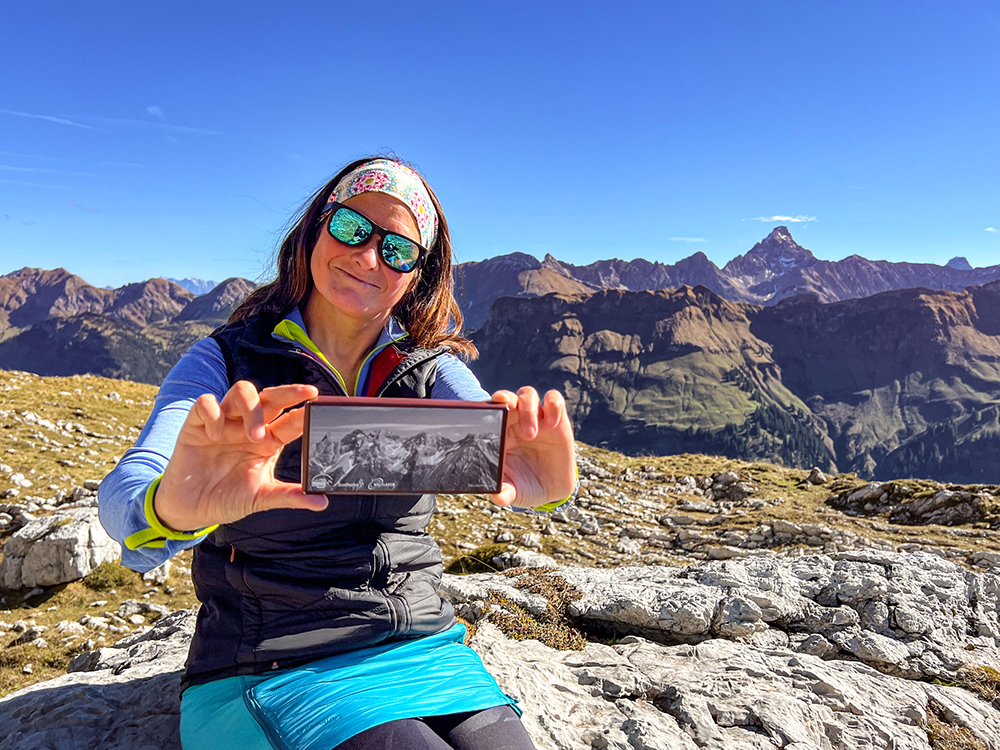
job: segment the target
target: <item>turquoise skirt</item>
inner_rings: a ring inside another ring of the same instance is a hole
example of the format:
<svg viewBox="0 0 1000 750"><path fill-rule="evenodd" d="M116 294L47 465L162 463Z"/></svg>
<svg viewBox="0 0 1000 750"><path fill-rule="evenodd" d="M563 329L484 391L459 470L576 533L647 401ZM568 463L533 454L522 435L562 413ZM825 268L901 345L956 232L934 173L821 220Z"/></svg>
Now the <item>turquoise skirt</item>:
<svg viewBox="0 0 1000 750"><path fill-rule="evenodd" d="M393 720L478 711L501 705L516 707L516 700L503 693L473 650L464 645L465 626L460 624L435 635L334 655L297 668L256 676L236 676L189 688L183 695L181 707L181 735L183 750L218 750L222 738L226 746L245 750L329 750L364 730Z"/></svg>

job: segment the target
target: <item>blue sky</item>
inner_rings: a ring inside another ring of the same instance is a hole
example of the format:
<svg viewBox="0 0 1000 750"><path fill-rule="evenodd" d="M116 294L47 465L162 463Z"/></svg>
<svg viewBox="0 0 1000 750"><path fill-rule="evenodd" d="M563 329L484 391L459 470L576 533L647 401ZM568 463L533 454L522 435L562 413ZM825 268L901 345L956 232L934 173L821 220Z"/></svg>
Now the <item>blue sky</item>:
<svg viewBox="0 0 1000 750"><path fill-rule="evenodd" d="M942 263L963 254L977 267L1000 261L1000 1L882 2L431 3L257 2L87 3L55 1L4 5L0 30L0 274L27 266L65 268L102 287L158 276L260 277L290 215L307 195L352 158L389 148L417 164L435 188L449 218L460 262L520 251L581 264L612 256L674 262L700 250L721 266L782 223L820 258L837 260L855 253L874 259Z"/></svg>

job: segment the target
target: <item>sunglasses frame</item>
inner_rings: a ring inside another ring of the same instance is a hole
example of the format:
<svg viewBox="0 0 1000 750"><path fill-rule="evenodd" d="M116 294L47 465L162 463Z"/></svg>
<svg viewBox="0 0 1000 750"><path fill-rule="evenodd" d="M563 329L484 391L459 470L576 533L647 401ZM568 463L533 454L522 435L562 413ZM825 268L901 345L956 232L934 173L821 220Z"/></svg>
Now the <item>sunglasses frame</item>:
<svg viewBox="0 0 1000 750"><path fill-rule="evenodd" d="M377 234L380 238L378 244L379 258L387 267L396 272L405 274L414 272L420 268L429 252L427 248L410 238L397 232L391 231L379 225L360 211L344 204L337 202L329 202L324 208L320 215L319 220L325 227L327 234L337 242L348 247L358 247L366 243L372 236ZM345 242L334 235L331 229L332 219L339 209L344 209L361 217L371 225L373 230L367 239L356 244ZM388 236L398 237L416 246L419 251L418 257L412 268L404 270L395 267L386 260L385 253L385 244Z"/></svg>

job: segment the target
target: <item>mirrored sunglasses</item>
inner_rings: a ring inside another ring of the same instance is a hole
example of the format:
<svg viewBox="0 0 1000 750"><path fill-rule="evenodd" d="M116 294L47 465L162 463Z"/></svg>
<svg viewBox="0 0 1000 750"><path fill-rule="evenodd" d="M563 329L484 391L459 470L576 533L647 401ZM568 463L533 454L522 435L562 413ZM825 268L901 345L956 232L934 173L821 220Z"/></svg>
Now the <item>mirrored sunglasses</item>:
<svg viewBox="0 0 1000 750"><path fill-rule="evenodd" d="M427 251L423 246L404 236L390 231L378 225L362 214L340 203L332 202L326 206L320 221L325 221L327 230L332 238L348 246L358 246L366 243L373 234L378 234L381 238L378 247L380 257L385 264L394 270L404 273L415 271ZM323 218L328 216L328 222Z"/></svg>

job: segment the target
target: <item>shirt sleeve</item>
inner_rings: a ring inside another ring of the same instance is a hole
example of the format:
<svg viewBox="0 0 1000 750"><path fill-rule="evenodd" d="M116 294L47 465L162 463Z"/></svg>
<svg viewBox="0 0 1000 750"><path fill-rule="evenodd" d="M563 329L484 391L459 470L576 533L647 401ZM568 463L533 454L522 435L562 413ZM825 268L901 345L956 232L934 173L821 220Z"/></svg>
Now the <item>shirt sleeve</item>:
<svg viewBox="0 0 1000 750"><path fill-rule="evenodd" d="M436 379L431 391L432 398L450 400L481 401L489 401L490 395L482 387L477 378L467 366L454 355L446 353L438 357L438 363Z"/></svg>
<svg viewBox="0 0 1000 750"><path fill-rule="evenodd" d="M432 390L431 397L441 399L475 401L486 401L490 399L490 394L484 390L476 377L468 367L454 355L444 354L438 360L437 378ZM572 493L565 498L532 508L511 507L514 512L552 512L575 499L579 490L579 475L577 471L577 483Z"/></svg>
<svg viewBox="0 0 1000 750"><path fill-rule="evenodd" d="M229 387L225 362L219 344L213 338L206 338L193 345L167 375L157 394L152 412L134 446L128 450L99 487L99 517L109 535L123 545L122 564L137 571L145 572L161 564L179 551L197 545L214 527L186 533L175 532L163 526L152 511L152 497L173 451L181 428L192 406L199 396L209 392L221 401Z"/></svg>

